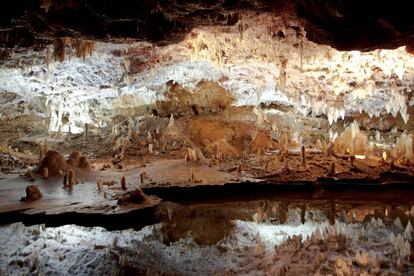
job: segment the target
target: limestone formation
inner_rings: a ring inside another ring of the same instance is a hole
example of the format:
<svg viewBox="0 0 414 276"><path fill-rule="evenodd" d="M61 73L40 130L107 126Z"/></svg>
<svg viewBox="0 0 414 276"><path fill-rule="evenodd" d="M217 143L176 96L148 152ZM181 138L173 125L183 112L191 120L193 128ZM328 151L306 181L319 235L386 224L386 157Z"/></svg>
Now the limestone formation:
<svg viewBox="0 0 414 276"><path fill-rule="evenodd" d="M40 199L43 195L37 185L30 185L26 187L26 197L22 198L22 201L34 201Z"/></svg>
<svg viewBox="0 0 414 276"><path fill-rule="evenodd" d="M333 156L334 152L334 143L331 141L330 141L327 146L327 152L326 150L327 156Z"/></svg>
<svg viewBox="0 0 414 276"><path fill-rule="evenodd" d="M118 204L135 203L141 203L146 200L146 195L138 188L130 192L128 192L120 196L118 200Z"/></svg>
<svg viewBox="0 0 414 276"><path fill-rule="evenodd" d="M45 146L42 144L40 144L39 149L39 162L42 161L45 155Z"/></svg>
<svg viewBox="0 0 414 276"><path fill-rule="evenodd" d="M25 174L25 175L28 179L28 180L33 182L35 181L35 177L31 169L28 169Z"/></svg>
<svg viewBox="0 0 414 276"><path fill-rule="evenodd" d="M414 149L413 144L414 142L411 134L402 133L400 137L398 137L395 146L391 152L392 157L396 160L400 162L405 158L414 165Z"/></svg>
<svg viewBox="0 0 414 276"><path fill-rule="evenodd" d="M103 187L103 179L101 178L99 178L97 182L97 187L98 191L102 191Z"/></svg>
<svg viewBox="0 0 414 276"><path fill-rule="evenodd" d="M331 162L330 167L327 174L329 176L334 176L336 172L335 169L335 163L333 162Z"/></svg>
<svg viewBox="0 0 414 276"><path fill-rule="evenodd" d="M305 148L303 145L301 148L301 165L302 167L306 167L306 159L305 152Z"/></svg>
<svg viewBox="0 0 414 276"><path fill-rule="evenodd" d="M49 177L48 168L47 167L43 167L42 172L42 176L45 180L46 179Z"/></svg>
<svg viewBox="0 0 414 276"><path fill-rule="evenodd" d="M243 170L243 165L241 161L239 161L237 167L237 171L238 175L242 175L241 174Z"/></svg>
<svg viewBox="0 0 414 276"><path fill-rule="evenodd" d="M127 190L127 187L126 180L125 176L122 176L121 181L121 187L123 190Z"/></svg>
<svg viewBox="0 0 414 276"><path fill-rule="evenodd" d="M68 176L66 173L63 178L63 185L64 187L68 187L69 183L68 180Z"/></svg>
<svg viewBox="0 0 414 276"><path fill-rule="evenodd" d="M68 187L71 188L76 184L75 174L74 170L70 169L68 172Z"/></svg>
<svg viewBox="0 0 414 276"><path fill-rule="evenodd" d="M68 167L68 165L65 159L62 155L55 151L47 151L44 158L40 161L38 165L34 170L35 173L41 173L43 172L43 168L47 168L48 172L48 177L58 176L60 171L67 171Z"/></svg>

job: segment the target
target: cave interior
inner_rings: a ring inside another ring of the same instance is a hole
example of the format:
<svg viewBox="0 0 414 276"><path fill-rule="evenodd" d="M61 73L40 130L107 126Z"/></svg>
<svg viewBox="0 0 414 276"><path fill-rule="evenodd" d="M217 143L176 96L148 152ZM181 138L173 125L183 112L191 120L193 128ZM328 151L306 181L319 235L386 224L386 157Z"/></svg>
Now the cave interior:
<svg viewBox="0 0 414 276"><path fill-rule="evenodd" d="M117 0L15 0L0 10L0 274L105 275L413 275L414 270L414 19L409 1L271 0Z"/></svg>

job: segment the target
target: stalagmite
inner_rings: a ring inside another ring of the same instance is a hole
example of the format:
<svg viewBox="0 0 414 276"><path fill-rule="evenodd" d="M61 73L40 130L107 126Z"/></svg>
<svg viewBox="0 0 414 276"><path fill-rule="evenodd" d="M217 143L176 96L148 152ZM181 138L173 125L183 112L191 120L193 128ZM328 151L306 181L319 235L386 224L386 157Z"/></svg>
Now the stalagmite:
<svg viewBox="0 0 414 276"><path fill-rule="evenodd" d="M301 166L306 167L306 161L305 150L305 146L302 146L301 149Z"/></svg>
<svg viewBox="0 0 414 276"><path fill-rule="evenodd" d="M137 188L135 190L128 192L122 195L118 198L118 204L122 204L131 202L132 203L140 203L146 200L146 196L141 189Z"/></svg>
<svg viewBox="0 0 414 276"><path fill-rule="evenodd" d="M323 151L323 149L322 144L320 139L317 139L316 146L316 148L322 151Z"/></svg>
<svg viewBox="0 0 414 276"><path fill-rule="evenodd" d="M334 143L331 141L330 141L327 147L327 156L333 156L334 152L333 153Z"/></svg>
<svg viewBox="0 0 414 276"><path fill-rule="evenodd" d="M75 173L71 168L68 173L68 186L71 188L76 184Z"/></svg>
<svg viewBox="0 0 414 276"><path fill-rule="evenodd" d="M282 152L285 153L288 151L289 143L289 141L286 133L282 133L282 134L279 139L279 150L282 154Z"/></svg>
<svg viewBox="0 0 414 276"><path fill-rule="evenodd" d="M190 172L191 173L190 182L191 183L195 183L195 181L194 170L192 166Z"/></svg>
<svg viewBox="0 0 414 276"><path fill-rule="evenodd" d="M97 182L97 187L98 191L101 191L103 187L103 179L101 178L99 178Z"/></svg>
<svg viewBox="0 0 414 276"><path fill-rule="evenodd" d="M358 250L355 256L355 260L358 265L363 268L364 268L370 264L370 259L368 254L364 251Z"/></svg>
<svg viewBox="0 0 414 276"><path fill-rule="evenodd" d="M42 159L43 161L43 159L45 155L45 148L44 144L40 144L39 149L39 163Z"/></svg>
<svg viewBox="0 0 414 276"><path fill-rule="evenodd" d="M284 170L288 172L290 171L289 160L289 158L285 158L284 163L285 161L284 166Z"/></svg>
<svg viewBox="0 0 414 276"><path fill-rule="evenodd" d="M383 164L386 164L387 163L388 155L387 157L387 152L384 151L382 154L382 160L381 160Z"/></svg>
<svg viewBox="0 0 414 276"><path fill-rule="evenodd" d="M86 122L84 125L84 133L83 137L85 140L88 134L88 125Z"/></svg>
<svg viewBox="0 0 414 276"><path fill-rule="evenodd" d="M172 113L170 116L169 123L167 127L169 128L174 126L174 117Z"/></svg>
<svg viewBox="0 0 414 276"><path fill-rule="evenodd" d="M338 257L335 262L335 269L336 275L352 275L351 270L352 265L351 263L350 265L348 260L345 260L340 257Z"/></svg>
<svg viewBox="0 0 414 276"><path fill-rule="evenodd" d="M391 171L394 171L395 169L395 165L394 160L391 160L390 164L389 162L389 167Z"/></svg>
<svg viewBox="0 0 414 276"><path fill-rule="evenodd" d="M63 180L63 186L66 187L69 185L68 179L68 175L66 174L65 173Z"/></svg>
<svg viewBox="0 0 414 276"><path fill-rule="evenodd" d="M414 233L413 228L411 224L410 220L409 220L405 229L404 234L404 238L409 241L412 242L413 240L413 235Z"/></svg>
<svg viewBox="0 0 414 276"><path fill-rule="evenodd" d="M332 161L327 175L329 176L333 176L335 173L335 163L333 162Z"/></svg>
<svg viewBox="0 0 414 276"><path fill-rule="evenodd" d="M187 161L201 161L205 160L205 158L201 151L198 147L194 148L189 148L188 146L187 150L187 154L186 152L184 159Z"/></svg>
<svg viewBox="0 0 414 276"><path fill-rule="evenodd" d="M42 172L42 177L45 179L47 179L49 175L48 170L48 168L47 167L43 167Z"/></svg>
<svg viewBox="0 0 414 276"><path fill-rule="evenodd" d="M26 187L26 197L25 197L20 200L25 201L32 201L40 199L43 195L37 185L30 185Z"/></svg>
<svg viewBox="0 0 414 276"><path fill-rule="evenodd" d="M238 162L237 171L238 175L241 175L243 169L243 165L241 161Z"/></svg>
<svg viewBox="0 0 414 276"><path fill-rule="evenodd" d="M121 187L123 190L127 190L127 187L126 180L125 176L122 176L121 181Z"/></svg>
<svg viewBox="0 0 414 276"><path fill-rule="evenodd" d="M121 149L121 150L118 160L121 161L125 159L126 151L125 147L124 145Z"/></svg>
<svg viewBox="0 0 414 276"><path fill-rule="evenodd" d="M280 156L279 160L280 162L284 162L285 161L285 157L286 153L284 151L280 151Z"/></svg>
<svg viewBox="0 0 414 276"><path fill-rule="evenodd" d="M349 161L352 167L354 166L354 162L356 158L355 155L351 155L349 158Z"/></svg>
<svg viewBox="0 0 414 276"><path fill-rule="evenodd" d="M394 148L391 152L391 154L395 160L399 161L400 160L404 159L404 158L408 160L409 162L414 163L414 155L413 142L413 138L412 134L408 134L404 133L402 133L400 137L398 137Z"/></svg>
<svg viewBox="0 0 414 276"><path fill-rule="evenodd" d="M29 181L33 181L31 182L35 181L35 178L31 169L28 169L25 175L26 176L28 177Z"/></svg>
<svg viewBox="0 0 414 276"><path fill-rule="evenodd" d="M286 84L286 79L287 75L286 70L287 64L287 60L282 60L280 68L279 77L279 89L283 91L285 90Z"/></svg>

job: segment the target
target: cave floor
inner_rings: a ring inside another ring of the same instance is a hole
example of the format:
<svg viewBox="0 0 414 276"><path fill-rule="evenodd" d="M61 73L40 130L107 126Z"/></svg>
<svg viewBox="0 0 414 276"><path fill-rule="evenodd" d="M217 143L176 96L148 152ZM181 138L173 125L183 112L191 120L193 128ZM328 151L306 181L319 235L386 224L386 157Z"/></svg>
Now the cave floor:
<svg viewBox="0 0 414 276"><path fill-rule="evenodd" d="M341 157L328 157L320 153L309 154L306 167L301 166L298 154L293 151L289 156L289 168L282 162L266 166L276 158L268 152L261 156L253 155L243 162L243 171L237 170L237 162L223 162L212 165L209 160L199 161L186 161L182 159L167 159L155 158L149 162L151 156L146 156L146 162L129 157L114 165L110 159L101 158L91 161L91 170L76 169L76 176L79 182L71 189L63 186L61 176L44 179L39 174L30 180L22 170L20 174L2 174L0 181L0 217L10 222L32 217L33 221L48 220L44 217L77 215L85 217L79 220L87 220L88 215L119 215L143 213L143 217L147 220L145 212L150 212L163 200L202 200L234 196L245 196L259 193L302 192L330 193L341 189L345 196L346 192L403 190L408 191L412 190L413 177L410 168L396 167L391 172L386 165L374 160L354 160L352 165ZM130 202L121 204L117 200L123 195L136 189L137 187L147 194L144 201L137 203ZM30 184L36 184L44 195L36 201L20 201L25 194L25 187ZM327 176L325 172L333 161L336 165L334 175ZM123 190L120 183L124 175L128 186ZM100 191L97 186L98 179L103 179L103 187Z"/></svg>
<svg viewBox="0 0 414 276"><path fill-rule="evenodd" d="M100 217L100 224L110 227L110 222L104 223L106 217L119 216L123 222L138 214L142 217L141 226L153 221L152 211L164 200L201 200L233 196L250 196L255 193L272 194L283 191L302 192L351 191L355 192L368 191L412 190L414 181L414 167L407 163L381 159L378 152L361 156L329 152L325 146L307 140L304 154L292 139L288 148L282 146L282 135L277 144L267 129L258 128L255 121L247 120L249 112L239 108L236 112L224 111L219 115L172 119L149 116L140 118L135 121L125 120L111 127L93 129L81 134L45 133L42 124L33 123L34 118L21 118L11 122L2 121L0 128L8 131L1 132L0 159L0 218L6 222L25 221L30 224L54 220L56 225L62 224L65 219L84 225L91 225L94 218ZM42 177L41 173L35 173L30 177L26 174L41 163L38 156L40 145L62 154L63 163L73 151L80 150L90 163L87 169L73 168L79 183L71 188L63 187L63 177L67 170L54 177ZM44 196L35 201L22 201L27 185L37 185ZM137 189L142 190L147 196L140 202L118 202L118 200ZM122 176L127 180L125 190L121 186ZM97 181L102 181L102 189L98 189Z"/></svg>

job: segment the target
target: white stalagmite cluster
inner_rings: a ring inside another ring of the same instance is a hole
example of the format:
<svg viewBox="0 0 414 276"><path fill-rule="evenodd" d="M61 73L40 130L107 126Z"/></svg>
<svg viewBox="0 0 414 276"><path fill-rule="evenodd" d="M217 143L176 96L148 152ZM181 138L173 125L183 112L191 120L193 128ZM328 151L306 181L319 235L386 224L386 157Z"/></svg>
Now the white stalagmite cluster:
<svg viewBox="0 0 414 276"><path fill-rule="evenodd" d="M364 155L372 150L369 146L368 139L367 135L360 131L358 121L353 121L351 125L346 128L342 134L334 139L334 148L335 152L340 153L349 153L355 155Z"/></svg>
<svg viewBox="0 0 414 276"><path fill-rule="evenodd" d="M405 159L407 160L413 164L414 162L414 150L413 143L414 143L412 134L407 134L404 132L397 139L395 146L392 151L392 155L396 160L403 161L405 161L401 159Z"/></svg>

